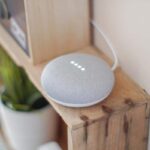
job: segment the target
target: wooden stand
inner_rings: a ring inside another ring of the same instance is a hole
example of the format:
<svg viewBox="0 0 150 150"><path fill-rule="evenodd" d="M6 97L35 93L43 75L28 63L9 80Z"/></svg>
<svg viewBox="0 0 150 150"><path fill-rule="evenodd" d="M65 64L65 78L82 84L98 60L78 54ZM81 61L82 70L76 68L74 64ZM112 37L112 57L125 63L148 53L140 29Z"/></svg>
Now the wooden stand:
<svg viewBox="0 0 150 150"><path fill-rule="evenodd" d="M109 97L103 102L91 107L83 108L70 108L59 105L52 101L45 92L42 88L40 82L40 77L43 69L48 62L43 63L35 66L29 62L24 54L20 48L4 29L0 25L0 44L5 48L9 55L13 58L16 63L24 68L28 74L31 80L40 91L47 99L55 109L61 117L65 123L68 129L68 142L64 141L64 137L65 133L61 136L60 143L64 143L68 145L68 150L146 150L147 148L148 135L149 119L149 111L150 113L149 104L149 97L147 93L137 85L119 68L115 72L116 80L115 87L113 91ZM110 63L112 62L102 53L93 47L88 47L79 51L79 52L86 53L90 53L91 55L95 55L99 56L103 58ZM62 150L67 150L64 146Z"/></svg>
<svg viewBox="0 0 150 150"><path fill-rule="evenodd" d="M136 104L130 100L126 99L128 100L125 100L125 104L128 108L125 110L114 110L106 104L102 105L102 108L105 113L105 115L98 119L99 118L92 120L87 116L84 115L80 117L84 121L84 126L79 128L72 129L68 128L68 138L69 150L123 150L147 150L148 129L149 115L149 111L148 104L142 104L140 105Z"/></svg>

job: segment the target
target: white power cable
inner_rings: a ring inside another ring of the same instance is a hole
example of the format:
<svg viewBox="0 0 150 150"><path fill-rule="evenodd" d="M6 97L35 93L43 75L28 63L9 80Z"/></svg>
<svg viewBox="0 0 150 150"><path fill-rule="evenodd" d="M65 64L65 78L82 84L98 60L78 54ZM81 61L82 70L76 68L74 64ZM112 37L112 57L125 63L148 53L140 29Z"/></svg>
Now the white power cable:
<svg viewBox="0 0 150 150"><path fill-rule="evenodd" d="M92 20L91 23L95 28L102 36L110 48L112 52L114 59L114 64L112 66L111 70L114 71L115 71L115 70L117 67L119 63L118 58L116 52L116 51L113 46L113 45L110 41L105 34L96 23L96 22Z"/></svg>

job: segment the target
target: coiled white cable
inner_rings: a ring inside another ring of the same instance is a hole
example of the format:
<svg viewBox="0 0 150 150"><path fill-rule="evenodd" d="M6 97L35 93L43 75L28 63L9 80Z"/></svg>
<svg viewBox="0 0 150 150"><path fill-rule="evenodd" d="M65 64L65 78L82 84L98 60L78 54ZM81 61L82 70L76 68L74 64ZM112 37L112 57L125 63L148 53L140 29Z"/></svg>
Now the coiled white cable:
<svg viewBox="0 0 150 150"><path fill-rule="evenodd" d="M110 41L105 34L101 29L96 23L96 22L92 20L91 23L93 26L94 28L95 26L95 28L102 36L110 48L112 52L114 59L114 63L111 68L112 72L113 70L114 72L117 67L119 63L118 58L116 52L116 51L113 46L113 45Z"/></svg>

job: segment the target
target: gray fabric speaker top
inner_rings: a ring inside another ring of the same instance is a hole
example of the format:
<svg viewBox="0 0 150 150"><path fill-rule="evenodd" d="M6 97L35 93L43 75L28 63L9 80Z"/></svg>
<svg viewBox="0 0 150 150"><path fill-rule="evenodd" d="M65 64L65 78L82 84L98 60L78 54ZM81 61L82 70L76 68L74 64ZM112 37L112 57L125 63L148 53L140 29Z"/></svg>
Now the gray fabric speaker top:
<svg viewBox="0 0 150 150"><path fill-rule="evenodd" d="M52 100L62 105L72 107L85 107L93 105L105 99L111 92L114 85L115 77L114 79L114 74L107 63L98 57L91 55L79 53L73 53L71 54L65 55L57 58L53 60L49 63L48 64L43 71L41 78L41 83L44 89Z"/></svg>

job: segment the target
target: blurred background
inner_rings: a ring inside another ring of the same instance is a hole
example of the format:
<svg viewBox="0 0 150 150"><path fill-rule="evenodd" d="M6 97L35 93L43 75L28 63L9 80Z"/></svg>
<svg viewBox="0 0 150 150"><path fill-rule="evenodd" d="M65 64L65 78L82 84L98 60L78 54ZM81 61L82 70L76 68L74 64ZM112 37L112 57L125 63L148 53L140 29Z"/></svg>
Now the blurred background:
<svg viewBox="0 0 150 150"><path fill-rule="evenodd" d="M91 2L93 2L94 14L93 12L94 19L103 30L109 38L112 43L117 50L117 52L120 62L120 64L125 71L125 72L129 74L132 79L134 80L150 93L150 70L148 66L150 63L150 58L149 60L150 52L150 43L149 45L150 37L150 1L148 0L112 0L114 1L108 0L95 0ZM107 51L109 55L110 53L109 49L106 44L102 38L101 39L99 35L95 30L95 45L106 52Z"/></svg>

